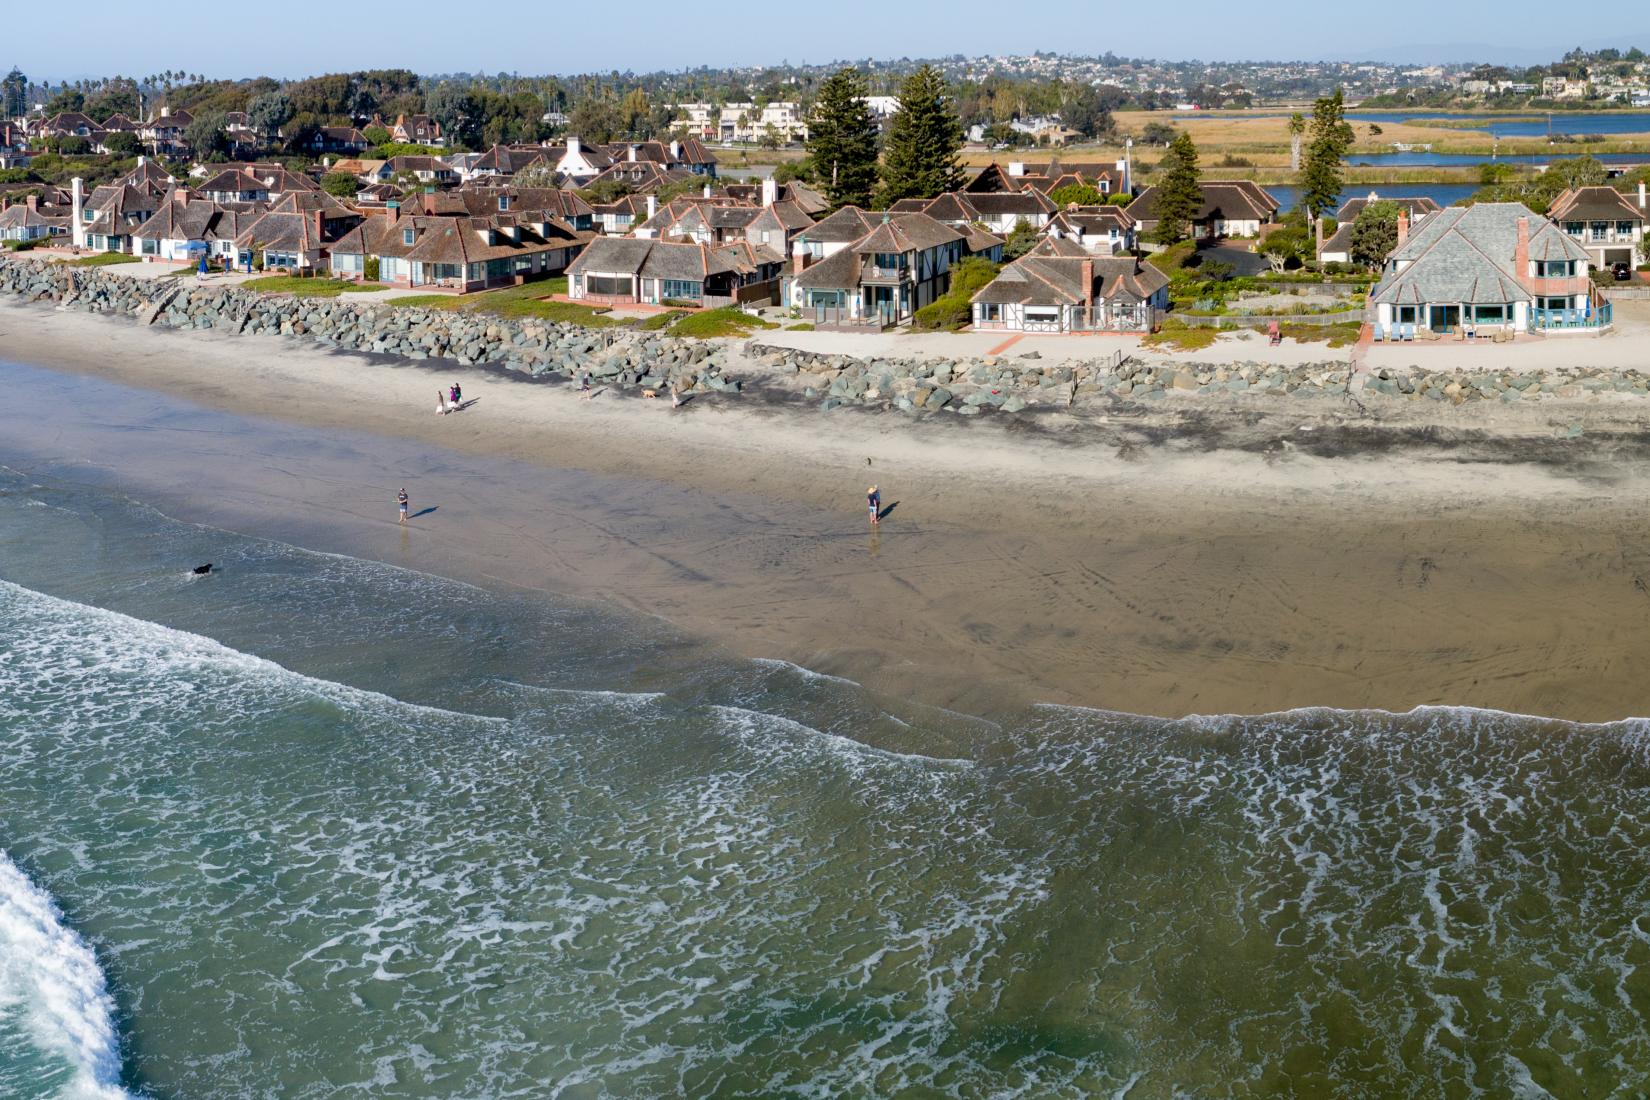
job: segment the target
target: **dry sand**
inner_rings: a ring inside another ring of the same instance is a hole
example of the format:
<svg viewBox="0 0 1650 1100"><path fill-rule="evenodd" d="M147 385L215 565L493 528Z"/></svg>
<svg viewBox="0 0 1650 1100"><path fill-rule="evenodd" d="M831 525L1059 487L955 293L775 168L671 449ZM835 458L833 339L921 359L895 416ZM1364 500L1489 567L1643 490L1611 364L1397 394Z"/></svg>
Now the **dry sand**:
<svg viewBox="0 0 1650 1100"><path fill-rule="evenodd" d="M785 658L880 690L982 713L1044 700L1150 714L1257 712L1312 705L1405 709L1421 703L1468 705L1592 720L1650 713L1641 659L1650 622L1650 546L1645 543L1645 403L1608 399L1562 405L1453 407L1188 398L1152 415L911 420L858 409L825 414L761 396L700 398L682 409L609 392L587 403L562 384L533 383L500 371L368 360L286 340L217 337L9 303L0 306L0 358L52 369L63 384L6 385L13 424L0 439L0 460L119 486L179 517L464 578L596 599L655 615L747 655ZM478 404L455 417L434 415L434 390L456 380ZM94 376L140 388L91 404L66 375ZM879 532L867 531L862 491L874 481L895 508ZM394 523L393 491L404 483L427 514L406 532ZM227 414L182 425L175 397Z"/></svg>

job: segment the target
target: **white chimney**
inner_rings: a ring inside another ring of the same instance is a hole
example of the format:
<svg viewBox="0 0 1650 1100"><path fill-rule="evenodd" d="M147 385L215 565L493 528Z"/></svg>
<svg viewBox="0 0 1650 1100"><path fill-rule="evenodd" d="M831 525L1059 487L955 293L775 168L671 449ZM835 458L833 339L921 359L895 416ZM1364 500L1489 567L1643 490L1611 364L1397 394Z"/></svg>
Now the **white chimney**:
<svg viewBox="0 0 1650 1100"><path fill-rule="evenodd" d="M670 143L670 152L672 160L679 160L682 154L682 147L679 140L673 139Z"/></svg>
<svg viewBox="0 0 1650 1100"><path fill-rule="evenodd" d="M567 140L567 151L569 155L578 155L581 151L581 144L580 139L576 136L569 136Z"/></svg>
<svg viewBox="0 0 1650 1100"><path fill-rule="evenodd" d="M634 144L629 144L627 152L627 161L633 163L637 160L637 146Z"/></svg>
<svg viewBox="0 0 1650 1100"><path fill-rule="evenodd" d="M777 202L778 190L778 184L770 177L762 180L762 205L769 208Z"/></svg>
<svg viewBox="0 0 1650 1100"><path fill-rule="evenodd" d="M85 247L86 243L85 224L83 214L83 181L79 176L72 178L71 185L72 207L72 242L77 247Z"/></svg>
<svg viewBox="0 0 1650 1100"><path fill-rule="evenodd" d="M708 182L704 184L703 191L703 196L706 200L712 197L712 189L711 184Z"/></svg>
<svg viewBox="0 0 1650 1100"><path fill-rule="evenodd" d="M657 214L657 197L653 194L646 195L646 209L647 219L650 220Z"/></svg>
<svg viewBox="0 0 1650 1100"><path fill-rule="evenodd" d="M136 164L140 168L145 167L147 159L145 155L138 155Z"/></svg>
<svg viewBox="0 0 1650 1100"><path fill-rule="evenodd" d="M1645 182L1641 181L1638 186L1638 204L1641 210L1645 210L1650 209L1650 204L1647 204L1647 186Z"/></svg>
<svg viewBox="0 0 1650 1100"><path fill-rule="evenodd" d="M1011 177L1020 177L1025 175L1025 166L1024 162L1012 161L1008 165L1008 175Z"/></svg>

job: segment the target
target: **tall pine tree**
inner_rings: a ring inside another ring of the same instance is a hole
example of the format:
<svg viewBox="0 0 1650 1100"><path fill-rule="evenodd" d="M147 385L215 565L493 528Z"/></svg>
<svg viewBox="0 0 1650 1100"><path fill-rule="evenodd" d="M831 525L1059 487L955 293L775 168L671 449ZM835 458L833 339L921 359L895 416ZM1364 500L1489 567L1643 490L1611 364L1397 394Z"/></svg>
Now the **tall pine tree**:
<svg viewBox="0 0 1650 1100"><path fill-rule="evenodd" d="M878 127L866 100L867 90L863 77L854 69L844 68L830 76L822 85L808 124L809 135L806 145L815 178L833 209L848 205L870 207L877 182Z"/></svg>
<svg viewBox="0 0 1650 1100"><path fill-rule="evenodd" d="M886 206L905 198L929 198L961 187L965 177L957 155L963 143L963 131L942 74L925 64L902 83L899 96L900 106L891 121L884 157L882 203Z"/></svg>
<svg viewBox="0 0 1650 1100"><path fill-rule="evenodd" d="M1309 141L1299 179L1301 189L1300 204L1314 220L1337 208L1344 180L1344 160L1354 141L1352 127L1344 121L1344 101L1342 91L1337 88L1333 96L1320 98L1315 101Z"/></svg>
<svg viewBox="0 0 1650 1100"><path fill-rule="evenodd" d="M1189 236L1192 223L1202 210L1203 204L1197 150L1189 135L1183 132L1174 138L1159 167L1161 178L1156 187L1152 212L1157 222L1150 235L1157 244L1172 245Z"/></svg>

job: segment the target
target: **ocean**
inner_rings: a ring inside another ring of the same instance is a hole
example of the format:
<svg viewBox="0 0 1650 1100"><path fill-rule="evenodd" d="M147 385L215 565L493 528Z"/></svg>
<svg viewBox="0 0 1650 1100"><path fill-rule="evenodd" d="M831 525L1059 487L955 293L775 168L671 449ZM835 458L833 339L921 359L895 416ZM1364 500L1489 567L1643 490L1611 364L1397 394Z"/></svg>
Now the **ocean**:
<svg viewBox="0 0 1650 1100"><path fill-rule="evenodd" d="M655 622L181 523L114 492L0 469L0 1096L9 1098L454 1097L1311 1097L1632 1096L1650 1088L1650 763L1644 722L1592 726L1456 709L1154 719L1050 706L979 718L885 697L780 661L736 660Z"/></svg>

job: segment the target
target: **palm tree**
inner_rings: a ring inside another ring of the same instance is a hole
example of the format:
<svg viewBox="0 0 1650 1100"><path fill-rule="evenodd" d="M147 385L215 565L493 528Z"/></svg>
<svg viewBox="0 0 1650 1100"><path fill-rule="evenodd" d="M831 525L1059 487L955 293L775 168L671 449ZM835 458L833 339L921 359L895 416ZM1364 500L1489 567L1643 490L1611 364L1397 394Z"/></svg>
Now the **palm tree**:
<svg viewBox="0 0 1650 1100"><path fill-rule="evenodd" d="M1300 168L1303 136L1307 125L1304 116L1297 111L1289 118L1288 127L1291 137L1291 170L1297 172Z"/></svg>

